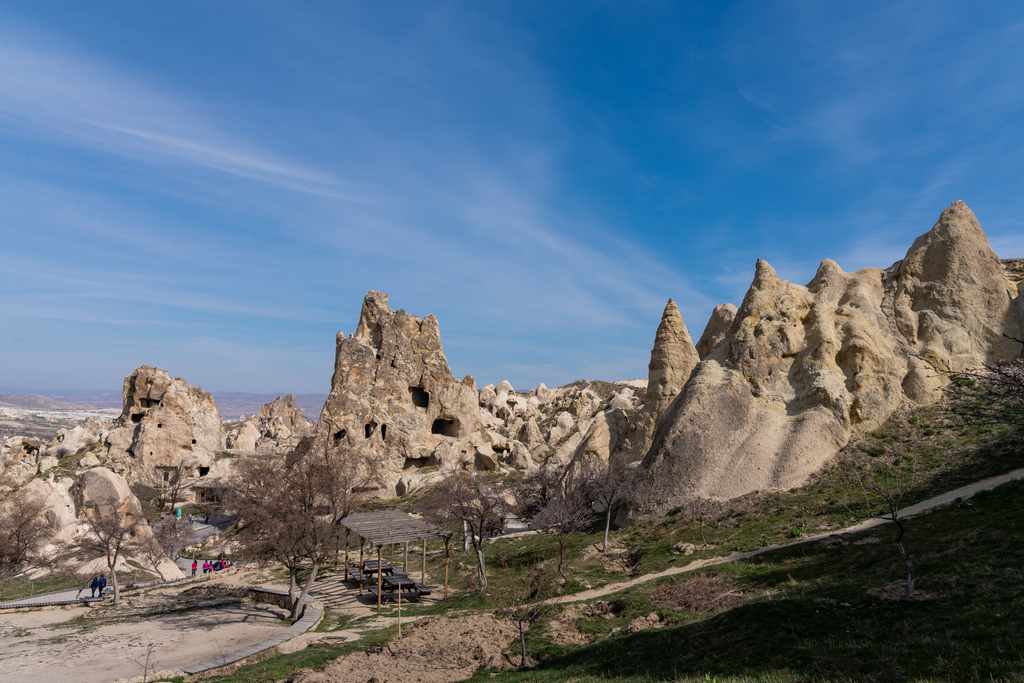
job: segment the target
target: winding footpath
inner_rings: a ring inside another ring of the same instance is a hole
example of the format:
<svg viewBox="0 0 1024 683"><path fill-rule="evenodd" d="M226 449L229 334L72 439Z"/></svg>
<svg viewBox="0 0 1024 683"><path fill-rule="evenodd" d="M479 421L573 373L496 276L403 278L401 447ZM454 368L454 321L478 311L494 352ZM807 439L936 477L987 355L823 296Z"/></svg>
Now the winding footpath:
<svg viewBox="0 0 1024 683"><path fill-rule="evenodd" d="M768 546L745 552L734 552L724 556L696 560L684 566L674 567L658 572L643 575L627 581L606 585L595 589L547 600L544 604L566 603L584 601L601 597L665 577L688 572L710 566L728 563L751 558L767 552L822 540L830 537L856 533L889 523L886 519L872 518L853 526L839 530L805 537L791 542ZM1024 467L1004 474L984 479L947 492L900 510L898 517L902 519L912 517L942 506L950 504L959 499L966 499L981 491L989 490L1010 481L1024 479Z"/></svg>

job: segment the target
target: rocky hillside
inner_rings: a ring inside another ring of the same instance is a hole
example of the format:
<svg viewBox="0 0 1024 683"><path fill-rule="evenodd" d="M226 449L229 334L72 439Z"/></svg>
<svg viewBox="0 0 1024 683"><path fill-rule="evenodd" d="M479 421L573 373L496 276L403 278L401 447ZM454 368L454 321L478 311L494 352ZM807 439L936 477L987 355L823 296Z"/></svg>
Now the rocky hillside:
<svg viewBox="0 0 1024 683"><path fill-rule="evenodd" d="M1000 262L972 211L960 200L945 210L931 230L917 238L904 259L887 268L868 268L849 274L827 258L806 287L781 280L767 262L757 261L753 282L738 310L717 308L699 344L704 354L685 386L662 417L652 447L638 468L644 498L619 516L622 524L658 515L697 497L730 498L761 489L788 489L801 484L848 441L854 429L873 430L901 405L918 405L936 402L947 380L945 373L1020 356L1024 334L1024 291L1019 260Z"/></svg>

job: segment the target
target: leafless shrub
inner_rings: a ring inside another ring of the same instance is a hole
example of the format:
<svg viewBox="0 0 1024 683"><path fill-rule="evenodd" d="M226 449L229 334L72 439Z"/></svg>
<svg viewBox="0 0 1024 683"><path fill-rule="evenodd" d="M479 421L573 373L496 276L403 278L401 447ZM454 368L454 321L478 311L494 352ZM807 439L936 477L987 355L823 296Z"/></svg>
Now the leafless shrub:
<svg viewBox="0 0 1024 683"><path fill-rule="evenodd" d="M11 578L25 571L46 566L51 562L50 558L40 553L40 546L47 540L50 530L48 521L44 515L44 505L40 502L31 500L24 491L15 491L0 502L0 585L6 585Z"/></svg>
<svg viewBox="0 0 1024 683"><path fill-rule="evenodd" d="M715 610L740 604L743 600L742 593L723 575L701 573L676 583L663 586L653 591L651 595L653 599L663 606L679 611L685 611L697 614L707 614Z"/></svg>

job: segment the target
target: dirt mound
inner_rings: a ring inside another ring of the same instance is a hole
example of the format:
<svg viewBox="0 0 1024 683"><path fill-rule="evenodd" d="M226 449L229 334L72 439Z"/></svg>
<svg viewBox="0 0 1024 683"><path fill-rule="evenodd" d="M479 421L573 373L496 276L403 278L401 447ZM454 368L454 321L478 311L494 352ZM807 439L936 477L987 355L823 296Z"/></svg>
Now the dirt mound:
<svg viewBox="0 0 1024 683"><path fill-rule="evenodd" d="M706 614L719 609L740 604L743 600L741 592L723 575L710 575L702 573L677 583L661 587L651 593L652 598L662 605L672 609L700 614Z"/></svg>
<svg viewBox="0 0 1024 683"><path fill-rule="evenodd" d="M435 617L416 622L404 632L403 637L374 650L352 654L334 661L321 671L301 670L292 675L291 683L365 683L373 678L384 683L396 681L417 681L421 683L443 683L462 680L471 676L480 668L505 669L511 667L505 655L516 632L511 625L490 615L480 615L456 618Z"/></svg>

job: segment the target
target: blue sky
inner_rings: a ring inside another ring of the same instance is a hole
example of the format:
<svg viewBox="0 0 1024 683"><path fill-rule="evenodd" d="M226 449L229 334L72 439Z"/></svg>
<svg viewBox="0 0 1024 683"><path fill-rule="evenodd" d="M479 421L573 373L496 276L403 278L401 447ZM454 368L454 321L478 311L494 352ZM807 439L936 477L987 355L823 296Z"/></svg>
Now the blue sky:
<svg viewBox="0 0 1024 683"><path fill-rule="evenodd" d="M480 385L508 379L518 388L587 379L643 378L663 304L673 296L696 340L716 303L741 301L760 256L787 279L806 283L826 256L847 270L892 264L958 198L972 206L1000 257L1024 257L1024 4L1008 2L477 2L473 3L33 2L0 3L0 385L53 389L110 389L139 364L157 365L211 391L327 392L336 331L354 332L366 290L387 291L393 308L438 316L446 353L455 375L472 374Z"/></svg>

